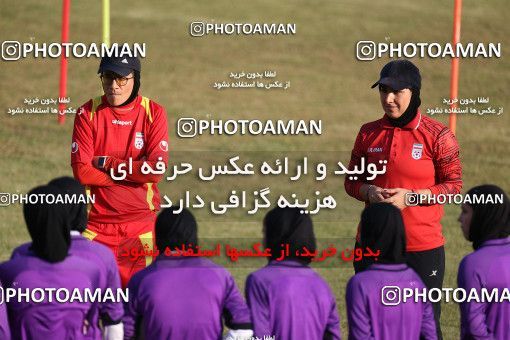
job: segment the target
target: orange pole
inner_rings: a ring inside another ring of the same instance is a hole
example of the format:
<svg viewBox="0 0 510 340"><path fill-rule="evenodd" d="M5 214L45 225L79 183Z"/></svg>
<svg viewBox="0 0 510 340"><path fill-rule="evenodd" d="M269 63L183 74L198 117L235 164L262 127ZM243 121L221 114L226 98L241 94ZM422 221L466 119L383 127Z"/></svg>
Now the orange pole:
<svg viewBox="0 0 510 340"><path fill-rule="evenodd" d="M67 43L69 39L69 20L70 4L70 0L63 0L62 19L62 26L61 39L62 43ZM61 54L60 73L59 98L63 98L66 97L67 73L67 59L64 52ZM66 107L65 103L62 103L59 99L58 111L59 109L58 120L59 125L65 123L65 115L60 113L64 111Z"/></svg>
<svg viewBox="0 0 510 340"><path fill-rule="evenodd" d="M461 14L462 0L454 0L453 32L452 44L454 48L460 41L461 19ZM459 67L459 60L458 56L452 59L451 68L450 91L450 100L458 99L458 89ZM449 126L451 131L455 134L456 132L456 122L457 118L456 113L452 112L449 117ZM452 110L457 107L457 103L453 103L449 106Z"/></svg>

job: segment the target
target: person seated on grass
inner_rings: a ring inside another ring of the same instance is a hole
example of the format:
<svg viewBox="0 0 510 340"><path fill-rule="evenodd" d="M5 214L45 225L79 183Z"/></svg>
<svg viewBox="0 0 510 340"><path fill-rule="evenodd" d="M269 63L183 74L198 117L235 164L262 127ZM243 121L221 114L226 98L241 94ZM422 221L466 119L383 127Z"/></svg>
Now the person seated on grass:
<svg viewBox="0 0 510 340"><path fill-rule="evenodd" d="M30 197L39 197L35 202L31 201L24 204L23 209L24 218L32 241L30 248L32 254L27 256L18 256L0 264L0 280L5 289L15 289L18 295L6 302L12 339L88 339L95 338L90 327L97 312L98 304L84 298L87 290L93 293L100 288L101 273L97 265L79 256L68 252L71 242L70 229L71 221L68 208L65 204L59 203L51 204L51 196L63 195L65 193L53 186L40 186L27 193Z"/></svg>
<svg viewBox="0 0 510 340"><path fill-rule="evenodd" d="M305 339L309 340L330 339L340 339L340 329L335 297L325 280L309 266L312 256L302 256L305 247L312 254L316 249L316 241L312 221L309 215L302 214L298 208L274 208L266 214L263 223L264 246L272 251L268 264L264 267L250 274L247 279L245 292L252 315L255 336L259 338L270 337L277 339ZM285 257L282 257L282 249L289 247Z"/></svg>
<svg viewBox="0 0 510 340"><path fill-rule="evenodd" d="M230 330L227 336L237 339L251 339L253 334L249 310L231 275L227 270L204 257L187 256L174 250L185 248L194 250L198 246L197 225L194 217L186 208L176 214L176 207L163 209L157 218L155 228L156 244L160 254L150 266L135 274L128 283L129 295L129 302L125 307L124 327L126 340L141 336L147 339L221 339L223 329L222 320Z"/></svg>
<svg viewBox="0 0 510 340"><path fill-rule="evenodd" d="M69 253L90 261L101 270L101 286L103 290L109 289L114 293L121 288L119 272L114 256L110 249L99 243L90 241L85 237L80 234L85 231L87 223L87 206L79 197L85 198L85 187L72 177L59 177L50 181L48 185L53 186L61 190L76 202L72 203L66 204L70 218L71 226L71 242ZM98 311L100 315L95 315L89 329L92 338L100 337L103 333L106 340L112 340L123 339L123 328L122 323L123 309L123 305L121 301L106 301L100 304ZM33 256L32 242L28 242L17 247L12 252L11 259L20 256Z"/></svg>
<svg viewBox="0 0 510 340"><path fill-rule="evenodd" d="M421 294L426 287L416 272L406 264L405 252L406 248L405 230L400 210L389 203L374 203L365 208L361 215L360 234L360 246L364 249L369 248L377 254L376 262L372 264L365 270L354 275L347 284L346 295L347 311L349 330L349 339L437 339L437 334L432 305L422 300L414 301L414 296L405 302L401 298L405 288L417 289Z"/></svg>
<svg viewBox="0 0 510 340"><path fill-rule="evenodd" d="M11 337L8 319L7 316L6 304L2 303L1 305L0 303L0 339L10 339ZM0 283L0 288L4 289L3 288Z"/></svg>
<svg viewBox="0 0 510 340"><path fill-rule="evenodd" d="M460 264L458 272L458 287L463 288L468 296L475 290L480 301L473 300L464 302L459 304L461 317L461 339L508 339L510 335L510 304L509 300L510 274L510 202L508 197L502 189L494 185L482 185L470 189L466 195L471 197L471 204L464 203L458 220L461 224L462 231L466 239L471 242L475 251L464 257ZM486 290L488 297L496 293L499 298L503 297L506 288L506 298L502 301L482 301L483 294L481 290ZM483 203L476 201L477 197L489 200L490 195L494 203L487 201ZM497 201L498 197L503 198L501 203Z"/></svg>

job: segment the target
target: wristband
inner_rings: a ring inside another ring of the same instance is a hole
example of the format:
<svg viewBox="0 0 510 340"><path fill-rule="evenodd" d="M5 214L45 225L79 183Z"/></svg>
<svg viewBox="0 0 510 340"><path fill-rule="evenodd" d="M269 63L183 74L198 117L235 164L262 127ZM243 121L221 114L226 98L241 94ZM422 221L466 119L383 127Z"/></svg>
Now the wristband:
<svg viewBox="0 0 510 340"><path fill-rule="evenodd" d="M98 161L98 168L101 169L105 169L106 161L108 157L106 156L99 156Z"/></svg>

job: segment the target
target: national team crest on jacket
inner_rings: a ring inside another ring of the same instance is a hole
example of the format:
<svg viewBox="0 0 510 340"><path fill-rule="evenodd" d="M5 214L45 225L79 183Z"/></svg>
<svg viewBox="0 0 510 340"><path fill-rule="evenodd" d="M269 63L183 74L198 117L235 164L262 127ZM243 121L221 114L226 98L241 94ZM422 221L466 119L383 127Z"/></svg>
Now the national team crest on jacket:
<svg viewBox="0 0 510 340"><path fill-rule="evenodd" d="M142 132L136 132L134 144L135 148L140 150L142 149L144 145L143 134Z"/></svg>
<svg viewBox="0 0 510 340"><path fill-rule="evenodd" d="M421 159L422 155L423 148L423 144L415 143L413 145L412 154L412 158L416 160Z"/></svg>

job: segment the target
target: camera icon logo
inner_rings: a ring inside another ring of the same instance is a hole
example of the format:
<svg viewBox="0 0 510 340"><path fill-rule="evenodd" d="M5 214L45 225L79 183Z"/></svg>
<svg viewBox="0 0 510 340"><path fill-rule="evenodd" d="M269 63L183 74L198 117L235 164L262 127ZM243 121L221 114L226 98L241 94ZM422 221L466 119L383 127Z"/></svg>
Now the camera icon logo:
<svg viewBox="0 0 510 340"><path fill-rule="evenodd" d="M0 193L0 206L9 206L11 203L11 197L10 193Z"/></svg>
<svg viewBox="0 0 510 340"><path fill-rule="evenodd" d="M204 35L205 33L205 23L203 22L192 22L190 25L190 34L195 37L200 37Z"/></svg>
<svg viewBox="0 0 510 340"><path fill-rule="evenodd" d="M406 206L418 206L419 204L420 197L418 193L413 192L409 192L405 194L405 202Z"/></svg>
<svg viewBox="0 0 510 340"><path fill-rule="evenodd" d="M3 60L8 61L12 61L19 60L21 57L21 43L17 41L4 41L1 46L1 55Z"/></svg>
<svg viewBox="0 0 510 340"><path fill-rule="evenodd" d="M184 138L191 138L196 136L197 134L197 121L193 118L180 118L177 123L177 133L179 137Z"/></svg>
<svg viewBox="0 0 510 340"><path fill-rule="evenodd" d="M382 295L381 300L384 305L389 306L395 306L401 303L401 291L400 287L396 286L384 286L381 291Z"/></svg>
<svg viewBox="0 0 510 340"><path fill-rule="evenodd" d="M356 45L356 56L358 60L363 61L367 61L374 60L376 56L376 46L375 42L371 41L359 41Z"/></svg>

